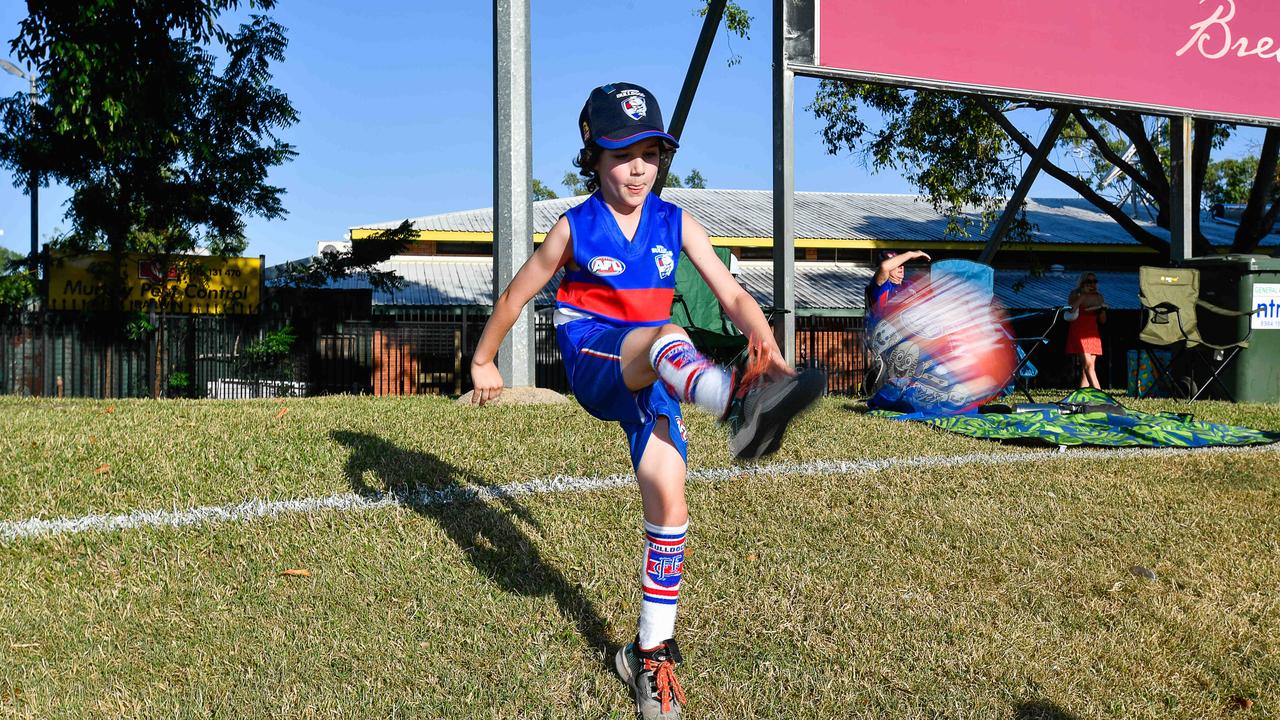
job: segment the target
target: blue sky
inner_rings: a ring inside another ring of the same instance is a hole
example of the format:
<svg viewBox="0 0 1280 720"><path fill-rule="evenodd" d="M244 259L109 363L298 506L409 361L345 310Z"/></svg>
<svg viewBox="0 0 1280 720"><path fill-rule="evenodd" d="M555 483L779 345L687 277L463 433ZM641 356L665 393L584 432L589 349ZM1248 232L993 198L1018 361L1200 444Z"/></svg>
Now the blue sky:
<svg viewBox="0 0 1280 720"><path fill-rule="evenodd" d="M287 190L284 201L290 215L277 221L248 218L249 255L266 254L269 264L310 255L320 240L342 239L348 226L492 205L492 3L479 0L469 2L282 0L271 14L288 29L286 61L275 68L275 85L286 92L300 113L300 122L281 135L296 146L298 158L272 172L271 181ZM694 15L697 0L611 0L590 4L574 0L532 0L533 175L563 195L560 182L580 144L574 124L590 88L611 81L637 82L653 91L670 119L702 21ZM771 185L770 1L739 0L754 18L751 40L718 36L682 139L673 170L683 175L696 167L714 188L768 189ZM796 90L796 190L907 193L914 189L895 173L870 174L854 156L828 156L819 135L820 125L806 110L818 81L799 77ZM29 198L0 170L0 245L24 252L29 245ZM42 240L68 224L62 219L67 192L57 187L41 190L40 229ZM6 41L15 35L26 3L0 2L0 56L9 57ZM1032 191L1038 197L1074 195L1053 179L1041 178ZM1019 121L1037 140L1048 118L1027 112ZM10 94L26 87L18 78L0 73L0 93ZM732 53L742 56L739 65L727 66Z"/></svg>

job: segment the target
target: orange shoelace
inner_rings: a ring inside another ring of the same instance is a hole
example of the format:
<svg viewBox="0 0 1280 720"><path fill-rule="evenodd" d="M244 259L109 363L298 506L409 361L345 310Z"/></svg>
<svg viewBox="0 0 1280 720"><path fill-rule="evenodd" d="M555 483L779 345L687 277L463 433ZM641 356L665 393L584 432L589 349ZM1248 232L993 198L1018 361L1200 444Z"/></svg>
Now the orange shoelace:
<svg viewBox="0 0 1280 720"><path fill-rule="evenodd" d="M658 661L645 658L643 662L645 670L653 672L657 687L658 695L663 713L670 712L672 696L683 706L686 702L685 695L674 673L675 664L672 660Z"/></svg>

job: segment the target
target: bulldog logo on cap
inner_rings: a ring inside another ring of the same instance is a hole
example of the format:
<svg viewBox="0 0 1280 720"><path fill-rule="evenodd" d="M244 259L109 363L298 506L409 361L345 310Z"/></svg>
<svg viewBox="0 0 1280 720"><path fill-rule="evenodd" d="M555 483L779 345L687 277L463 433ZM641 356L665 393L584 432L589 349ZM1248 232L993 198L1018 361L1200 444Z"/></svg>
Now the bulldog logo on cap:
<svg viewBox="0 0 1280 720"><path fill-rule="evenodd" d="M639 120L645 117L647 110L645 99L642 95L633 95L622 100L622 107L625 113L634 120Z"/></svg>

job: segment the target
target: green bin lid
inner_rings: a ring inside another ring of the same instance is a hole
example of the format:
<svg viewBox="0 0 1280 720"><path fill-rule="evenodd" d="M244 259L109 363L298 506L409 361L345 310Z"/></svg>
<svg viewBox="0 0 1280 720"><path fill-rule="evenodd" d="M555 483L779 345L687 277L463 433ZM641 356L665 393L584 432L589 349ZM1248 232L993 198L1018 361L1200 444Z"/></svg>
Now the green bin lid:
<svg viewBox="0 0 1280 720"><path fill-rule="evenodd" d="M1190 258L1183 262L1184 266L1196 268L1208 268L1228 266L1241 266L1234 268L1241 272L1252 272L1265 271L1280 272L1280 258L1257 254L1239 254L1233 253L1220 256L1206 256Z"/></svg>

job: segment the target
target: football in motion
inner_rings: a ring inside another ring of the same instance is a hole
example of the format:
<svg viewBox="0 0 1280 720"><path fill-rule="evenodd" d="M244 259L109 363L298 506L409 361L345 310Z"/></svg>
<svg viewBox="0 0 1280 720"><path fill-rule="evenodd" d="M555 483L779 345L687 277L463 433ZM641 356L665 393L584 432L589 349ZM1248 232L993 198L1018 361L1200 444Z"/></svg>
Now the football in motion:
<svg viewBox="0 0 1280 720"><path fill-rule="evenodd" d="M876 408L938 415L968 412L1000 395L1016 367L1016 351L1001 309L994 304L990 290L968 278L948 275L914 283L909 291L895 296L868 330L869 375L868 380L869 405Z"/></svg>

